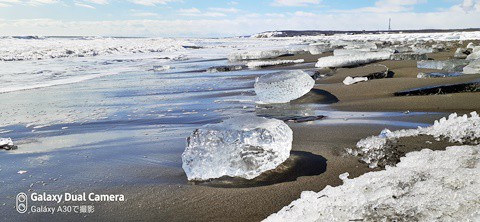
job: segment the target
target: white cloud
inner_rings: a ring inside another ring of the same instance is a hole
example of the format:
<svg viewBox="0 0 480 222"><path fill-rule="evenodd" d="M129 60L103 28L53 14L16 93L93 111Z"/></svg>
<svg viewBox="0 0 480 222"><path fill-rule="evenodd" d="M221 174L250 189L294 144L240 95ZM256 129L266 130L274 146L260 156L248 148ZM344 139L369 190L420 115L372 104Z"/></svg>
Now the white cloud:
<svg viewBox="0 0 480 222"><path fill-rule="evenodd" d="M78 2L75 2L74 5L81 7L92 9L96 9L96 8L90 5Z"/></svg>
<svg viewBox="0 0 480 222"><path fill-rule="evenodd" d="M370 7L366 7L349 10L334 10L334 12L350 12L357 13L361 12L376 13L399 12L404 12L413 10L413 6L419 4L425 3L428 1L426 0L379 0L375 2L374 6Z"/></svg>
<svg viewBox="0 0 480 222"><path fill-rule="evenodd" d="M178 12L183 13L200 13L201 11L199 9L195 8L191 8L187 9L179 9Z"/></svg>
<svg viewBox="0 0 480 222"><path fill-rule="evenodd" d="M35 6L47 4L52 4L59 3L59 0L0 0L0 7L8 7L17 4L33 6Z"/></svg>
<svg viewBox="0 0 480 222"><path fill-rule="evenodd" d="M190 17L226 17L227 15L223 13L217 12L203 12L196 8L192 8L188 9L180 9L176 11L178 11L180 15Z"/></svg>
<svg viewBox="0 0 480 222"><path fill-rule="evenodd" d="M280 13L268 13L266 14L265 15L265 16L270 17L276 17L281 18L285 17L285 15Z"/></svg>
<svg viewBox="0 0 480 222"><path fill-rule="evenodd" d="M266 15L254 14L257 16L244 16L232 19L205 19L201 17L196 19L168 20L151 20L144 19L120 21L79 21L75 22L46 19L12 20L0 20L0 35L79 35L128 36L189 36L194 37L203 36L230 36L251 34L269 30L367 30L387 29L388 25L388 18L392 18L395 29L455 28L466 28L477 27L480 20L480 13L466 13L462 10L447 10L449 11L425 13L399 12L394 14L388 13L327 13L310 16L298 16L292 13L288 15L290 19L270 17L266 19Z"/></svg>
<svg viewBox="0 0 480 222"><path fill-rule="evenodd" d="M159 16L159 14L150 12L137 12L130 14L135 17L155 17Z"/></svg>
<svg viewBox="0 0 480 222"><path fill-rule="evenodd" d="M214 11L225 13L236 13L240 12L240 10L236 8L232 8L234 7L230 8L209 8L209 10Z"/></svg>
<svg viewBox="0 0 480 222"><path fill-rule="evenodd" d="M107 5L109 3L108 0L85 0L83 1L88 2L101 5Z"/></svg>
<svg viewBox="0 0 480 222"><path fill-rule="evenodd" d="M316 16L316 14L308 12L298 11L297 10L294 14L295 16L304 17L312 17Z"/></svg>
<svg viewBox="0 0 480 222"><path fill-rule="evenodd" d="M147 6L165 5L170 2L173 2L177 0L128 0L131 2L135 4Z"/></svg>
<svg viewBox="0 0 480 222"><path fill-rule="evenodd" d="M272 4L272 5L277 6L306 6L310 4L320 4L321 1L319 0L275 0Z"/></svg>
<svg viewBox="0 0 480 222"><path fill-rule="evenodd" d="M458 6L464 11L468 13L473 12L480 12L480 0L474 1L476 0L465 0Z"/></svg>

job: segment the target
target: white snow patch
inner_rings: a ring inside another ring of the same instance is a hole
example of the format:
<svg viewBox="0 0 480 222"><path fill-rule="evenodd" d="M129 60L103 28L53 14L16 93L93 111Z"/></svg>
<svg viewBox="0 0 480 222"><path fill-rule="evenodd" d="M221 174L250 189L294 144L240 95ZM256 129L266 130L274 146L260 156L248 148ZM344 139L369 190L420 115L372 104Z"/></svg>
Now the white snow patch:
<svg viewBox="0 0 480 222"><path fill-rule="evenodd" d="M301 194L301 198L292 202L277 213L271 215L265 220L274 222L283 221L351 221L355 220L368 221L479 221L480 217L480 166L479 162L480 156L480 146L458 146L456 147L449 147L444 151L432 151L427 149L417 152L408 153L396 167L387 167L385 171L371 172L354 179L343 178L344 184L337 187L328 186L320 192L306 191Z"/></svg>
<svg viewBox="0 0 480 222"><path fill-rule="evenodd" d="M429 135L439 139L443 138L447 139L451 142L456 142L464 144L480 144L480 117L476 112L472 112L470 118L467 115L459 116L455 113L451 114L448 118L443 118L434 122L433 126L422 128L393 131L393 132L387 129L383 130L379 136L374 136L363 139L359 141L354 149L347 149L347 152L353 155L357 155L361 157L360 159L366 163L372 168L374 168L380 165L391 165L389 158L391 158L397 155L395 145L397 139L404 137L408 137L422 135Z"/></svg>

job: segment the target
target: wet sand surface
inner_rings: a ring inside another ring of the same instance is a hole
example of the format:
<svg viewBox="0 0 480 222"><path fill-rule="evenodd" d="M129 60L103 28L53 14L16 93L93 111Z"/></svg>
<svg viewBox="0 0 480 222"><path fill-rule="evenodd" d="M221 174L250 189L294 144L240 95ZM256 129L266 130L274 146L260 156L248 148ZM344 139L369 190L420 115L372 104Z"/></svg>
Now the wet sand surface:
<svg viewBox="0 0 480 222"><path fill-rule="evenodd" d="M254 94L252 89L254 78L270 70L312 67L312 63L290 67L274 67L253 71L230 72L228 77L212 74L205 76L199 84L197 91L181 88L179 97L157 99L162 93L153 94L147 93L161 91L154 83L144 83L122 89L121 83L113 93L101 87L102 79L96 82L79 84L101 84L96 88L84 87L90 91L86 99L93 105L104 99L118 98L112 102L104 104L105 108L116 106L114 114L104 110L106 116L119 115L111 120L87 122L82 125L55 125L37 129L36 133L42 135L31 142L31 129L19 130L26 139L20 139L20 145L33 149L39 143L52 144L62 140L69 149L58 150L54 155L47 152L27 152L14 155L0 154L4 160L0 167L2 176L0 186L16 184L0 191L0 218L8 221L18 219L31 221L59 220L59 215L39 214L18 214L11 209L17 192L93 192L107 194L125 194L126 202L95 203L95 214L63 214L60 219L76 221L84 220L135 221L259 221L299 198L302 191L319 191L328 186L341 185L339 175L348 172L351 179L373 170L353 156L345 155L344 149L355 145L360 139L377 134L386 127L392 130L431 125L434 120L447 116L452 112L466 113L480 110L480 93L460 93L441 95L395 97L392 93L426 86L461 83L480 80L480 75L468 75L452 78L416 79L418 72L430 71L416 69L416 61L383 61L363 67L336 69L333 76L316 80L315 89L303 97L286 105L258 106L251 101ZM294 133L292 156L287 162L272 172L267 172L252 182L229 178L194 184L188 182L182 169L180 156L185 146L185 139L193 130L205 123L217 122L226 117L240 113L254 113L258 115L274 117L305 115L326 115L325 119L304 123L289 123ZM452 144L426 137L401 139L400 143L405 147L403 153L425 148L442 149ZM383 69L379 64L387 66L394 74L393 78L377 79L345 87L342 81L347 76L361 76ZM0 95L1 99L26 98L40 92L50 97L61 92L76 92L67 85L33 92L20 92L7 95ZM215 82L208 85L199 85L210 81L212 77L231 81L237 84L218 86ZM315 61L320 56L301 55L282 58L287 59L305 58L307 63ZM446 58L454 53L450 50L444 53L428 55L433 59ZM130 75L121 75L114 77L124 81L139 77ZM58 133L52 129L67 127L75 132ZM174 80L182 77L165 75L161 81L168 79ZM155 81L158 77L150 74L142 77ZM23 168L30 172L23 175L15 173ZM12 129L23 129L25 126L11 126ZM199 100L197 105L188 104L193 100ZM146 93L141 89L146 87L151 89ZM203 104L216 104L208 108ZM216 65L226 63L220 60ZM124 106L123 112L117 110ZM182 128L173 126L183 124Z"/></svg>

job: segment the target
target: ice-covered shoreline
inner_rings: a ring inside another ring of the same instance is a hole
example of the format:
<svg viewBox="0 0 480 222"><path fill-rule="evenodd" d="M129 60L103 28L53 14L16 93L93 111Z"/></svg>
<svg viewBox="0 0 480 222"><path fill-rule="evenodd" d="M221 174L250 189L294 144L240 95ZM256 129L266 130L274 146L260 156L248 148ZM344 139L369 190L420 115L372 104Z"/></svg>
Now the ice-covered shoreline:
<svg viewBox="0 0 480 222"><path fill-rule="evenodd" d="M182 39L145 38L56 38L25 39L11 38L0 39L0 61L13 61L36 60L52 59L78 57L88 57L106 55L122 55L140 53L167 52L185 50L185 46L194 46L193 44Z"/></svg>
<svg viewBox="0 0 480 222"><path fill-rule="evenodd" d="M271 215L264 221L350 221L354 220L369 221L387 220L412 221L476 221L480 219L479 203L480 169L479 159L480 146L459 146L455 147L448 147L446 151L432 151L427 149L407 154L396 167L389 167L383 171L368 173L354 179L347 179L348 174L341 175L344 184L337 187L328 186L318 193L310 191L303 192L300 199L294 201L277 213Z"/></svg>

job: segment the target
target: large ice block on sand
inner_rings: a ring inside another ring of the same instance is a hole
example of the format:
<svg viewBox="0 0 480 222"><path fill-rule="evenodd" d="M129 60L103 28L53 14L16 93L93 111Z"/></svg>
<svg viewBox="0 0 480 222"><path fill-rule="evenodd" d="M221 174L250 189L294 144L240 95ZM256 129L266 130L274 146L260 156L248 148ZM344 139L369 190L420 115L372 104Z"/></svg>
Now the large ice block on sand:
<svg viewBox="0 0 480 222"><path fill-rule="evenodd" d="M300 199L294 201L277 213L270 215L265 222L292 221L312 222L317 221L478 221L480 214L480 202L478 198L480 194L480 179L479 175L480 167L480 146L458 146L456 147L449 147L444 151L438 151L424 150L407 154L396 167L390 167L380 171L367 173L354 179L349 179L342 175L343 185L334 187L328 186L319 192L308 191L302 192Z"/></svg>
<svg viewBox="0 0 480 222"><path fill-rule="evenodd" d="M366 52L357 54L347 55L335 56L331 56L319 58L317 64L316 62L316 67L321 68L329 68L344 67L361 65L377 61L383 60L387 60L391 57L391 53L386 51L379 52Z"/></svg>
<svg viewBox="0 0 480 222"><path fill-rule="evenodd" d="M417 68L443 70L451 72L457 72L462 71L465 66L469 63L469 61L463 60L447 60L443 61L429 60L425 60L421 61L417 61Z"/></svg>
<svg viewBox="0 0 480 222"><path fill-rule="evenodd" d="M476 59L478 60L471 61L467 66L463 68L463 73L466 74L480 74L480 59Z"/></svg>
<svg viewBox="0 0 480 222"><path fill-rule="evenodd" d="M229 55L228 58L231 61L252 60L263 59L271 59L279 57L283 55L285 55L289 54L288 50L266 50L264 51L246 51L236 52Z"/></svg>
<svg viewBox="0 0 480 222"><path fill-rule="evenodd" d="M259 100L263 103L286 103L292 100L299 98L309 92L314 86L315 82L308 74L303 71L299 70L294 70L290 71L284 71L267 74L260 77L256 81L254 87L256 93Z"/></svg>
<svg viewBox="0 0 480 222"><path fill-rule="evenodd" d="M292 145L293 137L292 131L287 124L279 120L247 115L225 120L223 123L205 125L200 129L195 130L187 140L187 146L182 155L183 168L189 180L207 180L224 176L237 177L252 179L258 176L263 172L274 169L283 162L288 159Z"/></svg>

